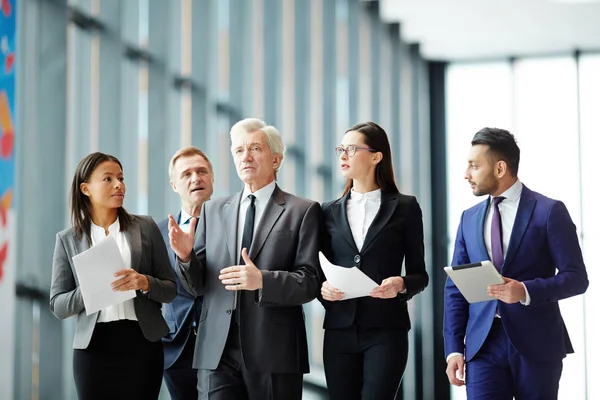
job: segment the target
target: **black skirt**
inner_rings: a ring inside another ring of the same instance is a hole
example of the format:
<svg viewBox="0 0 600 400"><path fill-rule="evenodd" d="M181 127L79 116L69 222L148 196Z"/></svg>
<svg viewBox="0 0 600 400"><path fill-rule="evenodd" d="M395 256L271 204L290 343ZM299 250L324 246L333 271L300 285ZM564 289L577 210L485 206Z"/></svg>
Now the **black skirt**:
<svg viewBox="0 0 600 400"><path fill-rule="evenodd" d="M137 321L120 320L112 322L96 324L89 346L85 349L74 349L73 366L75 384L79 400L111 399L142 400L158 399L162 381L163 365L162 341L150 342L145 338Z"/></svg>

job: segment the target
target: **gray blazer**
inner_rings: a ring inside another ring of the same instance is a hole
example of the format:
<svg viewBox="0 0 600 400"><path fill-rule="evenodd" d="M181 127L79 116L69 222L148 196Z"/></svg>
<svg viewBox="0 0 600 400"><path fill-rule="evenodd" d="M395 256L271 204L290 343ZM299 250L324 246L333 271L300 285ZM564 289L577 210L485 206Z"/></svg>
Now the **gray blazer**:
<svg viewBox="0 0 600 400"><path fill-rule="evenodd" d="M134 215L133 220L125 234L131 250L131 267L139 273L145 274L149 281L149 292L144 295L138 291L134 301L135 312L143 334L149 341L156 342L168 333L168 328L161 314L161 303L171 302L177 294L176 283L162 236L156 224L151 217ZM50 309L57 318L62 319L77 315L77 323L73 347L77 349L85 349L89 345L99 313L87 316L72 258L72 257L90 248L87 238L78 239L72 227L57 233L52 270L52 280L50 292Z"/></svg>
<svg viewBox="0 0 600 400"><path fill-rule="evenodd" d="M321 209L318 203L286 193L276 187L257 228L248 256L263 273L263 291L240 291L240 334L242 351L245 365L251 372L270 373L304 373L309 372L307 339L302 304L314 300L320 288L318 256L319 244L318 238ZM186 290L197 295L205 294L199 322L194 359L194 368L215 370L223 353L233 313L234 292L226 290L218 278L220 269L238 264L237 226L241 192L228 197L209 201L204 204L197 226L196 239L191 261L186 265L180 263L177 272Z"/></svg>

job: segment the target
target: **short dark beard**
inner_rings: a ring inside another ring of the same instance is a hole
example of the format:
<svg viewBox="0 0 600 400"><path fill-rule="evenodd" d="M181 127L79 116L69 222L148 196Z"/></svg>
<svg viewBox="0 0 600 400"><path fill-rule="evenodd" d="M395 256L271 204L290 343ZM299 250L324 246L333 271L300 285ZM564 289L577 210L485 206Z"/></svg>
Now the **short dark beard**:
<svg viewBox="0 0 600 400"><path fill-rule="evenodd" d="M476 184L474 192L473 190L474 195L478 196L489 195L497 190L500 185L499 181L494 175L491 171L482 184Z"/></svg>

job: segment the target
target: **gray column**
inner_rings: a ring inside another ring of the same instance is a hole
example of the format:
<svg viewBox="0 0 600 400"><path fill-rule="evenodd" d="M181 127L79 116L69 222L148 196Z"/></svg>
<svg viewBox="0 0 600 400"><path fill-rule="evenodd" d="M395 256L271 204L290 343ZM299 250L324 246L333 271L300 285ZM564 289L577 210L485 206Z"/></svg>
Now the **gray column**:
<svg viewBox="0 0 600 400"><path fill-rule="evenodd" d="M382 69L386 67L382 65L380 60L381 54L381 43L382 39L381 30L381 22L379 18L379 1L370 1L367 5L370 33L370 55L369 60L364 61L371 63L371 104L370 119L381 124L381 106L380 102L381 84L381 77ZM389 82L383 82L383 84L389 84Z"/></svg>
<svg viewBox="0 0 600 400"><path fill-rule="evenodd" d="M140 146L139 131L139 102L140 92L139 77L140 61L121 57L119 63L120 67L121 83L118 96L120 109L120 124L118 128L120 135L118 139L119 151L123 165L125 178L128 189L124 205L130 212L138 212L140 186L139 185L139 150ZM120 3L121 12L119 17L121 29L121 37L124 45L133 48L137 48L139 43L139 1L126 1ZM101 137L104 132L100 131Z"/></svg>
<svg viewBox="0 0 600 400"><path fill-rule="evenodd" d="M281 0L264 0L264 20L270 22L264 24L264 59L265 77L264 81L265 85L264 90L264 113L266 122L275 126L281 129L281 94L282 58L282 4Z"/></svg>
<svg viewBox="0 0 600 400"><path fill-rule="evenodd" d="M294 47L294 57L295 63L294 67L295 127L294 126L295 138L294 147L289 149L289 156L295 158L295 180L294 184L297 195L303 196L307 196L306 179L308 166L307 155L307 139L310 117L309 97L310 83L310 12L311 2L304 0L295 0L294 6L295 12L294 35L295 44Z"/></svg>
<svg viewBox="0 0 600 400"><path fill-rule="evenodd" d="M337 75L337 34L336 5L334 1L323 1L323 16L322 20L323 30L323 87L322 91L323 101L323 132L322 139L323 163L319 168L319 173L324 181L323 190L323 201L331 201L337 193L334 194L334 177L333 170L338 167L333 150L336 144L337 130L341 128L336 123L337 95L336 97L337 85L336 79Z"/></svg>
<svg viewBox="0 0 600 400"><path fill-rule="evenodd" d="M220 163L216 159L221 156L219 150L219 133L216 118L216 102L218 90L217 70L218 44L217 4L215 0L193 0L192 5L192 125L192 145L196 146L203 150L212 161L215 177L221 173Z"/></svg>
<svg viewBox="0 0 600 400"><path fill-rule="evenodd" d="M149 33L148 48L152 58L148 68L148 162L147 166L148 182L148 213L158 220L163 219L171 209L180 207L177 199L171 196L167 170L170 157L180 145L178 93L173 90L174 77L173 70L179 66L178 51L175 47L178 45L179 24L177 23L180 10L180 1L166 2L162 0L149 0Z"/></svg>
<svg viewBox="0 0 600 400"><path fill-rule="evenodd" d="M92 146L90 134L91 114L91 49L92 35L90 31L85 31L73 23L68 23L68 50L69 54L68 61L68 107L67 111L68 121L68 140L69 146L67 171L74 171L78 162L92 151ZM91 9L91 0L79 0L72 5L85 14L89 14Z"/></svg>
<svg viewBox="0 0 600 400"><path fill-rule="evenodd" d="M401 82L401 67L402 69L401 59L400 24L393 24L390 26L391 56L391 64L385 67L391 71L391 102L390 106L391 110L390 135L390 143L394 160L394 171L397 183L399 183L400 173L400 155L399 150L400 138L403 132L401 122L402 117L401 98L401 93L402 89Z"/></svg>
<svg viewBox="0 0 600 400"><path fill-rule="evenodd" d="M67 24L66 1L20 1L18 11L18 58L19 72L17 76L17 131L16 135L17 183L17 213L17 283L47 294L51 279L51 257L54 247L56 233L66 226L67 189L65 169L67 164L66 143L66 78ZM36 304L22 297L17 300L15 371L15 399L35 398L42 393L52 399L63 399L62 369L56 367L62 365L62 332L60 322L49 313L47 298Z"/></svg>
<svg viewBox="0 0 600 400"><path fill-rule="evenodd" d="M360 0L348 0L348 72L349 88L348 92L349 110L349 124L353 125L358 122L359 114L358 100L359 96L359 71L360 67L359 40L359 20L361 8L360 7ZM346 129L350 127L350 126L344 128Z"/></svg>
<svg viewBox="0 0 600 400"><path fill-rule="evenodd" d="M121 9L123 3L119 0L104 0L99 3L100 7L99 19L103 22L105 29L99 36L98 101L98 150L115 156L124 164L126 180L129 175L126 168L130 161L124 158L127 154L122 151L120 144L122 109L120 100L122 87L121 62L123 55L123 50L121 44Z"/></svg>

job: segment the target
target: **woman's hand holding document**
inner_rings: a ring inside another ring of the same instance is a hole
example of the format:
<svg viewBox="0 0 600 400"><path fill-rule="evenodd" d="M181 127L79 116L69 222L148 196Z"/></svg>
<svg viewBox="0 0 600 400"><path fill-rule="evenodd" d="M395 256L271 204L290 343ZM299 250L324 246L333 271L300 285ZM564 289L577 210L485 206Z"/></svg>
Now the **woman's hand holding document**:
<svg viewBox="0 0 600 400"><path fill-rule="evenodd" d="M120 303L136 296L135 290L117 291L113 290L113 283L117 280L123 277L115 279L115 273L124 269L124 263L118 247L113 237L109 235L104 239L91 248L73 257L73 259L87 315L90 315L103 309Z"/></svg>
<svg viewBox="0 0 600 400"><path fill-rule="evenodd" d="M349 268L334 265L319 251L319 258L322 269L326 277L327 281L322 290L327 290L327 297L332 296L332 300L345 300L360 297L369 296L372 290L380 286L366 275L362 271L355 267ZM324 296L327 301L328 299Z"/></svg>

